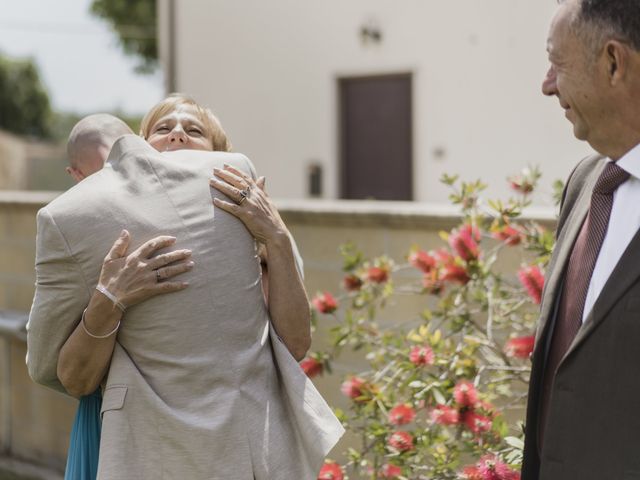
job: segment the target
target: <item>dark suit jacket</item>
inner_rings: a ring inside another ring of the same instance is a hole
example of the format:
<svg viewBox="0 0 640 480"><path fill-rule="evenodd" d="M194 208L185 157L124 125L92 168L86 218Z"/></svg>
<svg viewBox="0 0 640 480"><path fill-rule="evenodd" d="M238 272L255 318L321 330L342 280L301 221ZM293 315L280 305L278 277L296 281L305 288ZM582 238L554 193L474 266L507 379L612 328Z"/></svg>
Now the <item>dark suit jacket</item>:
<svg viewBox="0 0 640 480"><path fill-rule="evenodd" d="M537 441L540 401L546 355L567 262L577 236L588 211L592 189L605 164L605 159L596 155L583 160L572 173L566 186L559 219L556 247L548 268L534 353L527 412L526 434L522 480L640 480L640 327L640 234L636 234L613 271L591 311L559 366L550 397L548 423L541 453Z"/></svg>

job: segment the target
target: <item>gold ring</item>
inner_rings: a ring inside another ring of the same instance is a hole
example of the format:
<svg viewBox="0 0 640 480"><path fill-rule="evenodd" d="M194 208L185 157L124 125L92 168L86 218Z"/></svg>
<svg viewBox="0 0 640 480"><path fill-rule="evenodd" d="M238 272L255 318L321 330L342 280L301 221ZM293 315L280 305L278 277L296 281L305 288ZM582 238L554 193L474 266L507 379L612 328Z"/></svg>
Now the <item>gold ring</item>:
<svg viewBox="0 0 640 480"><path fill-rule="evenodd" d="M160 282L162 280L161 275L159 270L160 269L156 270L156 276L157 282Z"/></svg>

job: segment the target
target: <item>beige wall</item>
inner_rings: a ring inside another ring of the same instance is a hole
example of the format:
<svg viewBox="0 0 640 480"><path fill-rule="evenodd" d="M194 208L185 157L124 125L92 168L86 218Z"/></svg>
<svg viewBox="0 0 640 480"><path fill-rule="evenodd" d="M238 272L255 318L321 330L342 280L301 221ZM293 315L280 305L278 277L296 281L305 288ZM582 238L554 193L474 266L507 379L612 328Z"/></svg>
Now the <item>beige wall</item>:
<svg viewBox="0 0 640 480"><path fill-rule="evenodd" d="M557 5L556 0L466 0L451 2L428 0L325 0L318 2L294 0L193 0L186 2L159 0L161 53L166 65L169 42L166 9L169 1L176 2L175 39L176 89L192 94L215 110L233 141L235 149L250 156L267 179L271 193L278 198L304 198L306 194L306 174L309 163L318 161L325 169L326 198L336 198L339 172L338 77L407 72L413 73L413 105L414 197L417 201L447 203L448 190L437 181L443 173L458 173L471 180L481 178L490 184L493 198L507 193L505 178L529 164L541 166L547 188L556 177L565 179L572 166L589 151L588 146L573 139L572 130L556 100L542 97L540 85L547 69L546 40L548 24ZM378 25L383 36L380 45L362 44L359 34L361 27L371 22ZM549 204L549 187L536 201Z"/></svg>
<svg viewBox="0 0 640 480"><path fill-rule="evenodd" d="M19 334L15 336L7 334L0 338L0 433L1 451L19 458L60 469L64 468L68 437L77 401L34 384L28 377L25 364L26 346L23 335ZM34 272L35 237L35 214L42 205L52 199L57 194L14 192L0 192L0 309L28 313L31 303L35 279Z"/></svg>
<svg viewBox="0 0 640 480"><path fill-rule="evenodd" d="M67 164L66 155L66 147L64 143L59 144L34 140L22 137L0 130L0 190L33 190L50 189L65 190L74 184L71 178L63 171Z"/></svg>
<svg viewBox="0 0 640 480"><path fill-rule="evenodd" d="M351 241L359 245L367 256L386 254L402 262L412 244L431 249L442 244L437 232L454 226L458 220L454 209L422 204L394 202L362 202L280 201L281 212L296 239L305 262L306 284L310 296L319 290L339 291L342 261L338 252L339 244ZM62 470L65 462L68 437L77 401L31 383L24 362L26 350L23 334L0 336L0 449L22 459ZM55 197L54 193L0 192L0 271L0 311L8 309L27 313L31 303L34 281L35 215L40 207ZM332 406L348 407L338 389L343 375L357 371L361 361L354 355L346 352L334 366L335 374L315 379L317 386ZM381 322L392 325L399 319L408 319L424 308L425 296L400 298L381 315ZM328 348L328 329L336 322L330 316L322 316L311 349ZM513 257L504 259L505 265L519 264L519 256L514 252ZM333 457L338 458L349 437L334 450ZM537 216L548 220L552 218L550 212L536 212Z"/></svg>

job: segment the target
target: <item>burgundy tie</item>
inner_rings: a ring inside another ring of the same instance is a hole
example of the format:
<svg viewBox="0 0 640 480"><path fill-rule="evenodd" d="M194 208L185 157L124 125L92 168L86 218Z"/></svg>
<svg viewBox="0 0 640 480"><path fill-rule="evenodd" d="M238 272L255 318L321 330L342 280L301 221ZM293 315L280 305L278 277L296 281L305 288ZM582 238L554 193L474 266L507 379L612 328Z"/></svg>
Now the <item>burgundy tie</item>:
<svg viewBox="0 0 640 480"><path fill-rule="evenodd" d="M608 162L598 179L593 190L589 212L575 243L568 263L550 347L545 367L543 384L542 401L540 407L538 445L541 452L544 432L546 426L551 389L557 368L581 326L587 293L597 258L605 236L613 203L613 195L616 189L629 178L630 174L612 162Z"/></svg>

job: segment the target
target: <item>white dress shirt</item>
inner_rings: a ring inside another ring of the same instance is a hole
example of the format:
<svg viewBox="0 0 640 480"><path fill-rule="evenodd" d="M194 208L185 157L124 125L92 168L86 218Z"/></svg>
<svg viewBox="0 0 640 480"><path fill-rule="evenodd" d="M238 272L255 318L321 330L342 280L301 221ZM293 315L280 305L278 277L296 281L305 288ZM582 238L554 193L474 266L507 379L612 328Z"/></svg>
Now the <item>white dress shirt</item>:
<svg viewBox="0 0 640 480"><path fill-rule="evenodd" d="M594 269L587 294L583 315L583 322L591 311L596 300L600 294L609 277L632 239L640 227L640 143L617 161L617 165L631 174L631 177L614 192L613 204L607 231L599 254Z"/></svg>

